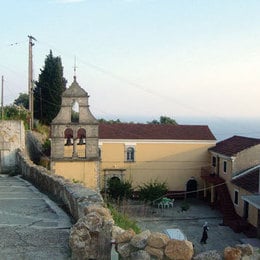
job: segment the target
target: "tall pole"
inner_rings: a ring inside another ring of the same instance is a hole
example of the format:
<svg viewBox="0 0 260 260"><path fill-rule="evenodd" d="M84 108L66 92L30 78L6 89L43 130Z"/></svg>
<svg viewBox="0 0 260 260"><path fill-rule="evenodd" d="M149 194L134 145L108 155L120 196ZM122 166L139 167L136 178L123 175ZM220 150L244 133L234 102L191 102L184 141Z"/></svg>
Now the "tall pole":
<svg viewBox="0 0 260 260"><path fill-rule="evenodd" d="M3 96L4 82L4 76L2 76L2 78L1 83L2 81L1 88L1 118L3 121L4 117L4 113L3 100Z"/></svg>
<svg viewBox="0 0 260 260"><path fill-rule="evenodd" d="M34 46L33 40L36 41L36 39L32 36L28 35L29 41L29 53L28 78L28 87L29 105L29 109L30 117L29 128L30 130L33 128L34 116L33 99L34 84L33 79L33 59L32 50L33 44Z"/></svg>

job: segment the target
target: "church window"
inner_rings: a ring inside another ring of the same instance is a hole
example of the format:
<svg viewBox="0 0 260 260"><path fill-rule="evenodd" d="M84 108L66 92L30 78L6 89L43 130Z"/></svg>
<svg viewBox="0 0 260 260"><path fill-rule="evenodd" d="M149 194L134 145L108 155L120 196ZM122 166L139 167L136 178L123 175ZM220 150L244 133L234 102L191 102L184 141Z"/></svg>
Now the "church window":
<svg viewBox="0 0 260 260"><path fill-rule="evenodd" d="M133 162L135 159L135 151L133 147L128 147L126 151L126 161L131 162Z"/></svg>

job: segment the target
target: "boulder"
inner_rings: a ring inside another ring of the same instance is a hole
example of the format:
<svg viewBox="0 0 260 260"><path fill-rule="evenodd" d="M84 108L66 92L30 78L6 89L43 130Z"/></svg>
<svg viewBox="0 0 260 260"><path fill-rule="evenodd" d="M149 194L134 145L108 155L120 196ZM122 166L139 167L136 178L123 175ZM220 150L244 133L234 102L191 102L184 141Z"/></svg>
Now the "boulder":
<svg viewBox="0 0 260 260"><path fill-rule="evenodd" d="M92 212L87 215L83 217L82 218L82 219L87 227L91 232L99 232L101 229L103 224L103 220L101 216L97 213L96 212Z"/></svg>
<svg viewBox="0 0 260 260"><path fill-rule="evenodd" d="M161 248L165 247L168 242L171 239L165 234L157 232L153 232L148 238L147 243L148 246L156 248Z"/></svg>
<svg viewBox="0 0 260 260"><path fill-rule="evenodd" d="M149 254L145 251L143 250L138 250L140 251L132 252L131 255L131 260L150 260L151 258Z"/></svg>
<svg viewBox="0 0 260 260"><path fill-rule="evenodd" d="M192 259L194 252L193 245L190 241L186 240L179 240L171 239L173 240L169 240L169 241L167 244L164 252L166 256L170 259L176 260L174 259L190 260Z"/></svg>
<svg viewBox="0 0 260 260"><path fill-rule="evenodd" d="M146 230L142 232L141 233L136 235L132 238L130 242L132 246L137 247L135 248L141 249L146 248L144 247L148 244L147 243L148 238L151 234L150 230Z"/></svg>
<svg viewBox="0 0 260 260"><path fill-rule="evenodd" d="M241 250L242 256L248 256L253 255L254 251L253 247L249 244L239 244L235 246L237 248Z"/></svg>
<svg viewBox="0 0 260 260"><path fill-rule="evenodd" d="M117 226L113 226L112 229L112 239L115 240L117 239L115 238L125 232L125 230Z"/></svg>
<svg viewBox="0 0 260 260"><path fill-rule="evenodd" d="M92 212L95 212L102 216L104 220L114 221L112 217L109 209L101 206L98 204L93 204L91 205L90 205L84 208L84 214L86 215Z"/></svg>
<svg viewBox="0 0 260 260"><path fill-rule="evenodd" d="M220 254L215 250L213 250L209 251L203 252L199 254L194 257L193 256L193 260L222 260L222 258Z"/></svg>
<svg viewBox="0 0 260 260"><path fill-rule="evenodd" d="M119 253L120 257L124 258L122 259L126 258L129 258L132 252L136 251L136 249L129 243L121 243L117 245L117 252Z"/></svg>
<svg viewBox="0 0 260 260"><path fill-rule="evenodd" d="M115 240L117 244L122 243L126 243L130 241L135 235L135 233L133 229L128 229L130 230L127 230L115 237Z"/></svg>
<svg viewBox="0 0 260 260"><path fill-rule="evenodd" d="M231 247L226 247L224 250L224 259L227 260L240 260L242 256L242 253L240 249Z"/></svg>
<svg viewBox="0 0 260 260"><path fill-rule="evenodd" d="M148 253L152 256L156 257L156 259L163 259L164 257L164 249L162 248L155 248L150 246L146 246L145 249L146 252Z"/></svg>
<svg viewBox="0 0 260 260"><path fill-rule="evenodd" d="M98 255L97 246L97 241L96 237L92 237L87 227L85 222L81 219L72 227L69 239L69 244L72 251L72 259L83 259L81 260L88 259L83 257L87 256L91 258L96 259Z"/></svg>

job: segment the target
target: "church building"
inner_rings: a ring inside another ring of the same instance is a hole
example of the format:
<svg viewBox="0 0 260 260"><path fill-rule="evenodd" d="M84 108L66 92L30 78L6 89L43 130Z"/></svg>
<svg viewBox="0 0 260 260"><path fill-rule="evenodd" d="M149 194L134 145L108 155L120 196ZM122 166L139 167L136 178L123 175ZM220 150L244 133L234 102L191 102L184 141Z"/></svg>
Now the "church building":
<svg viewBox="0 0 260 260"><path fill-rule="evenodd" d="M74 80L70 87L63 93L61 108L58 114L51 124L51 168L56 174L61 175L74 181L83 183L86 186L98 190L106 189L109 178L117 178L121 180L131 181L134 188L136 188L140 185L154 181L165 182L169 190L174 191L187 191L189 181L195 184L194 189L202 187L202 181L200 177L201 167L209 164L210 160L208 149L214 146L217 141L208 126L198 125L163 125L123 123L113 124L99 124L97 120L92 114L89 109L88 98L88 93L79 86L74 76Z"/></svg>

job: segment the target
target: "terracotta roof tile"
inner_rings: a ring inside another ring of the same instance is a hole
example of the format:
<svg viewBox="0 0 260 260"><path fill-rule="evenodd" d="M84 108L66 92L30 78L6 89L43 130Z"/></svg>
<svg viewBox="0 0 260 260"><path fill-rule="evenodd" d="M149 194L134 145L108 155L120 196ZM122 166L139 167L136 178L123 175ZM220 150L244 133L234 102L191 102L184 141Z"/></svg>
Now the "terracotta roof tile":
<svg viewBox="0 0 260 260"><path fill-rule="evenodd" d="M223 155L230 156L236 155L238 153L244 150L254 146L260 144L260 139L246 137L238 136L234 136L232 137L217 143L215 147L209 149L209 150Z"/></svg>
<svg viewBox="0 0 260 260"><path fill-rule="evenodd" d="M213 135L208 126L198 125L167 125L145 124L120 123L118 124L99 124L99 138L102 139L153 139L176 140L216 140L215 136Z"/></svg>
<svg viewBox="0 0 260 260"><path fill-rule="evenodd" d="M231 182L239 187L240 187L252 193L258 193L259 187L259 167L254 167L253 169L244 174L240 174L234 178Z"/></svg>

